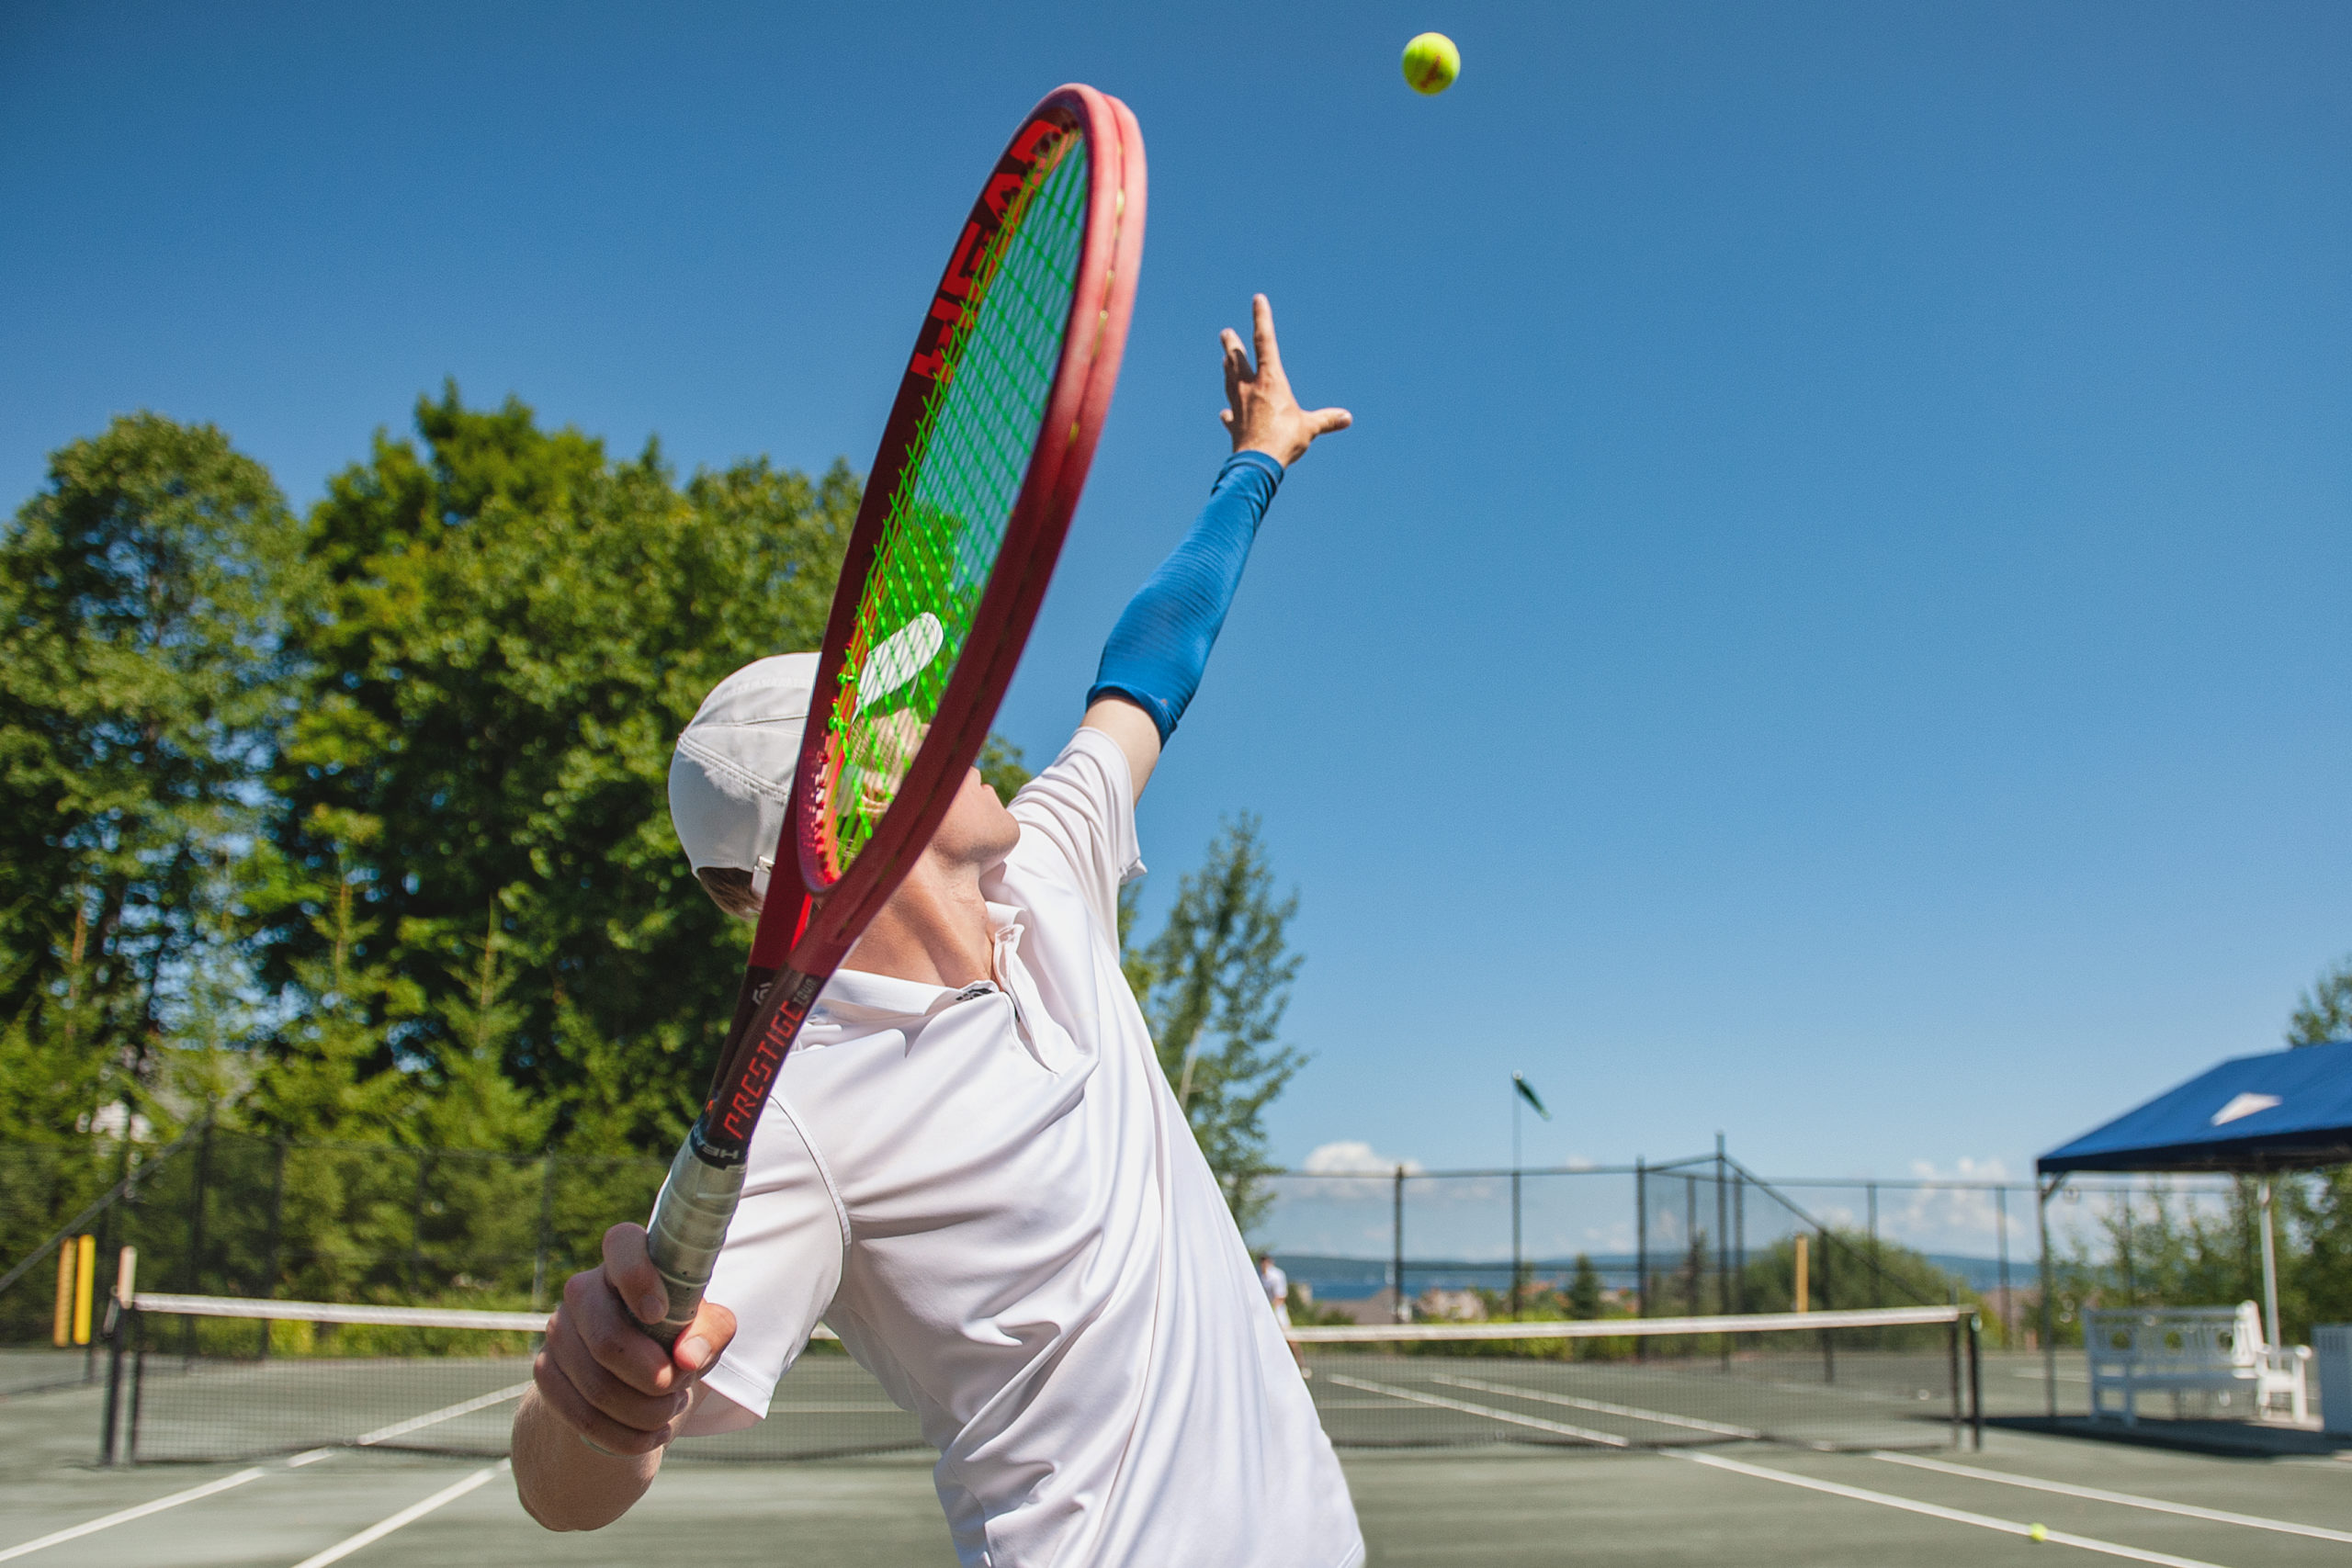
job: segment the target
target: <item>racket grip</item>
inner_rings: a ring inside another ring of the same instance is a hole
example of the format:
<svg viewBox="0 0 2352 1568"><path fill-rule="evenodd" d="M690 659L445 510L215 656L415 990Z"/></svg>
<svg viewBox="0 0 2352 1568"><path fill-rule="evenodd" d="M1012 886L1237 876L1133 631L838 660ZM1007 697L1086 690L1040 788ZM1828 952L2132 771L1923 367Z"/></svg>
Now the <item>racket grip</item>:
<svg viewBox="0 0 2352 1568"><path fill-rule="evenodd" d="M673 1344L696 1314L740 1199L746 1168L740 1162L723 1166L709 1161L700 1152L698 1137L689 1134L675 1157L648 1227L648 1253L667 1293L667 1310L661 1323L640 1325L666 1348Z"/></svg>

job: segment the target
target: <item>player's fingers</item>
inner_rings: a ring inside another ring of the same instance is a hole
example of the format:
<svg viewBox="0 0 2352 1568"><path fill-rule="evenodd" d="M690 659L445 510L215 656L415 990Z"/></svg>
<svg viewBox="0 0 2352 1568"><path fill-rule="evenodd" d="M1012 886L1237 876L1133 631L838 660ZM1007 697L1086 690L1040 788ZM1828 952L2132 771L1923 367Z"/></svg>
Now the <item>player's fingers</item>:
<svg viewBox="0 0 2352 1568"><path fill-rule="evenodd" d="M1270 369L1279 373L1281 360L1270 300L1263 293L1252 296L1253 332L1258 363L1261 372Z"/></svg>
<svg viewBox="0 0 2352 1568"><path fill-rule="evenodd" d="M1352 423L1351 412L1342 408L1328 408L1310 412L1306 415L1312 434L1318 435L1349 428Z"/></svg>
<svg viewBox="0 0 2352 1568"><path fill-rule="evenodd" d="M1229 429L1232 425L1234 421L1234 413L1229 408L1218 411L1218 417L1221 423Z"/></svg>
<svg viewBox="0 0 2352 1568"><path fill-rule="evenodd" d="M601 1270L574 1275L565 1285L563 1304L549 1336L549 1344L577 1341L587 1356L625 1382L649 1394L666 1393L674 1381L669 1356L662 1345L646 1333L615 1292L606 1275Z"/></svg>
<svg viewBox="0 0 2352 1568"><path fill-rule="evenodd" d="M661 1445L667 1436L666 1427L645 1429L625 1425L596 1408L571 1382L550 1351L543 1349L534 1361L534 1387L561 1422L598 1448L614 1454L645 1453Z"/></svg>
<svg viewBox="0 0 2352 1568"><path fill-rule="evenodd" d="M682 1371L695 1376L707 1370L731 1341L738 1325L731 1309L706 1300L673 1348L673 1360Z"/></svg>
<svg viewBox="0 0 2352 1568"><path fill-rule="evenodd" d="M576 1335L550 1336L542 1351L584 1404L630 1431L659 1432L684 1412L690 1395L683 1387L673 1386L668 1391L653 1392L636 1386L599 1361L592 1345Z"/></svg>
<svg viewBox="0 0 2352 1568"><path fill-rule="evenodd" d="M1247 348L1235 330L1228 328L1221 331L1221 343L1223 347L1226 371L1229 387L1238 380L1249 380L1253 374Z"/></svg>
<svg viewBox="0 0 2352 1568"><path fill-rule="evenodd" d="M609 1227L603 1238L604 1272L616 1292L641 1324L660 1324L668 1309L666 1290L650 1260L644 1230L635 1224L622 1223Z"/></svg>

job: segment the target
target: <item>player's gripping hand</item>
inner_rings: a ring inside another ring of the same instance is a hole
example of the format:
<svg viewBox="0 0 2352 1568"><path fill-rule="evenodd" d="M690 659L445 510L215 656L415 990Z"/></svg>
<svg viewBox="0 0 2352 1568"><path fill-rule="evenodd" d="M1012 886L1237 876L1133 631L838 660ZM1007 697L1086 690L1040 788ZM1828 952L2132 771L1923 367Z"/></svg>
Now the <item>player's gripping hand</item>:
<svg viewBox="0 0 2352 1568"><path fill-rule="evenodd" d="M1299 459L1318 435L1348 428L1352 417L1345 409L1304 410L1295 397L1283 367L1270 302L1262 293L1252 299L1256 367L1237 333L1227 328L1222 333L1226 389L1230 407L1219 413L1232 438L1234 451L1253 450L1263 452L1287 467Z"/></svg>
<svg viewBox="0 0 2352 1568"><path fill-rule="evenodd" d="M534 1365L534 1382L543 1401L562 1422L595 1449L617 1455L649 1454L674 1438L694 1404L699 1376L714 1362L736 1332L736 1320L729 1309L707 1301L669 1353L639 1325L661 1320L667 1307L662 1285L648 1257L642 1227L621 1223L605 1233L602 1268L571 1276Z"/></svg>

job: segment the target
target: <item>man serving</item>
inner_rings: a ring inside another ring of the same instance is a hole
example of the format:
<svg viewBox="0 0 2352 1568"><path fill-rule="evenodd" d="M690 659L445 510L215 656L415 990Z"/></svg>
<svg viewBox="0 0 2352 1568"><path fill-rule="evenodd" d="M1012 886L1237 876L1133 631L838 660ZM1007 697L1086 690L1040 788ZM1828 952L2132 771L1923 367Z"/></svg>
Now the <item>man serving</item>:
<svg viewBox="0 0 2352 1568"><path fill-rule="evenodd" d="M934 1480L961 1562L993 1568L1165 1563L1349 1568L1363 1556L1347 1486L1220 1192L1165 1079L1117 958L1117 888L1142 873L1133 808L1198 683L1264 513L1288 466L1350 415L1300 408L1284 376L1267 300L1253 300L1256 361L1234 332L1222 334L1232 452L1194 525L1125 609L1106 645L1080 727L1058 757L1005 807L973 771L926 850L824 990L779 1076L751 1149L743 1196L700 1312L669 1353L637 1326L661 1318L665 1302L638 1225L616 1225L604 1238L604 1266L569 1280L514 1423L514 1470L525 1507L549 1529L595 1529L622 1515L650 1484L670 1439L754 1422L820 1318L922 1427L940 1455ZM681 737L671 779L672 817L698 877L729 912L754 917L764 896L816 668L814 654L762 660L721 682Z"/></svg>

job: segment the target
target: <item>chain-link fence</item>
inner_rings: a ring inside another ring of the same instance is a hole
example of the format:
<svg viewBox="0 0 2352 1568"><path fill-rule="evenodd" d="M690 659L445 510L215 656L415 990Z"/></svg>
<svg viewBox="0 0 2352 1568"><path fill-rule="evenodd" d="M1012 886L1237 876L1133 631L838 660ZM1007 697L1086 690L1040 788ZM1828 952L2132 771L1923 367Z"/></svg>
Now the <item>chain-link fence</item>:
<svg viewBox="0 0 2352 1568"><path fill-rule="evenodd" d="M45 1342L51 1335L53 1269L33 1255L113 1189L119 1194L82 1224L97 1240L99 1291L109 1288L120 1246L136 1247L141 1290L360 1303L534 1307L546 1305L567 1275L595 1261L603 1231L616 1219L646 1214L666 1169L660 1160L529 1156L387 1145L287 1143L206 1126L159 1150L104 1141L79 1147L0 1148L0 1255L9 1266L31 1264L0 1298L0 1344Z"/></svg>
<svg viewBox="0 0 2352 1568"><path fill-rule="evenodd" d="M1255 1177L1253 1242L1274 1252L1320 1317L1372 1322L1537 1315L1670 1315L1974 1303L1996 1348L2032 1348L2041 1339L2041 1246L2033 1187L1973 1179L1822 1180L1764 1179L1721 1153L1655 1164L1583 1168L1271 1172ZM0 1146L0 1265L24 1268L0 1297L0 1345L42 1344L51 1337L52 1272L31 1255L79 1215L96 1238L101 1292L123 1243L138 1247L143 1290L382 1304L542 1307L570 1271L593 1265L606 1225L647 1212L665 1169L658 1159L529 1156L382 1145L286 1143L201 1125L168 1146L98 1139L70 1146ZM2048 1206L2052 1336L2059 1345L2079 1343L2079 1314L2091 1305L2222 1304L2262 1296L2255 1187L2223 1177L2068 1182ZM2281 1245L2290 1251L2312 1192L2290 1179L2280 1181ZM2291 1266L2284 1306L2290 1335L2302 1327Z"/></svg>
<svg viewBox="0 0 2352 1568"><path fill-rule="evenodd" d="M1430 1171L1416 1168L1269 1173L1259 1179L1264 1206L1252 1240L1273 1252L1321 1318L1377 1322L1441 1318L1471 1320L1533 1312L1647 1316L1927 1304L1962 1298L1983 1311L1992 1345L2027 1349L2043 1336L2041 1217L2033 1185L1963 1178L1882 1180L1780 1179L1759 1177L1725 1154L1626 1167ZM2079 1344L2079 1313L2092 1305L2223 1304L2262 1297L2255 1186L2232 1178L2159 1178L2067 1182L2048 1207L2053 1342ZM2292 1221L2301 1187L2282 1180L2282 1212Z"/></svg>

